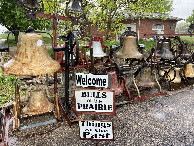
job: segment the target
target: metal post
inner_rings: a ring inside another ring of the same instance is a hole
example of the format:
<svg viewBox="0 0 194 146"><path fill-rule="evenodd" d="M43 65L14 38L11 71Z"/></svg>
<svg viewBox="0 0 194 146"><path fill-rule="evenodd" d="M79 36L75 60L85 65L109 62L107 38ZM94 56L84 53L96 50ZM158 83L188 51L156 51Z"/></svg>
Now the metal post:
<svg viewBox="0 0 194 146"><path fill-rule="evenodd" d="M57 27L57 23L56 14L52 14L54 15L53 22L53 33L54 47L57 47L57 40L56 35ZM57 72L55 72L54 75L54 94L58 93L57 92ZM54 53L54 57L55 61L57 59L57 55L55 51Z"/></svg>
<svg viewBox="0 0 194 146"><path fill-rule="evenodd" d="M90 52L91 64L91 73L94 74L95 73L94 66L94 61L93 52L93 48L90 48Z"/></svg>
<svg viewBox="0 0 194 146"><path fill-rule="evenodd" d="M157 35L156 37L156 41L154 53L154 65L153 70L155 70L156 57L156 53L157 45Z"/></svg>
<svg viewBox="0 0 194 146"><path fill-rule="evenodd" d="M65 100L66 109L67 114L68 113L70 108L69 107L69 43L67 40L65 50L65 98L66 102Z"/></svg>

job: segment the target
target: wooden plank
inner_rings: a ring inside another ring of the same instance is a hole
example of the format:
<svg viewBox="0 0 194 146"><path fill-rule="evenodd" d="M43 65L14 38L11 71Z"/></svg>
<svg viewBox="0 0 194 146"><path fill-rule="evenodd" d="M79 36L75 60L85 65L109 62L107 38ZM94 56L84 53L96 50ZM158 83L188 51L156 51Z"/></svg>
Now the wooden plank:
<svg viewBox="0 0 194 146"><path fill-rule="evenodd" d="M36 17L46 18L50 19L54 19L54 14L46 14L42 13L38 13L37 12ZM72 19L70 17L60 16L56 14L56 19L67 21L71 21Z"/></svg>

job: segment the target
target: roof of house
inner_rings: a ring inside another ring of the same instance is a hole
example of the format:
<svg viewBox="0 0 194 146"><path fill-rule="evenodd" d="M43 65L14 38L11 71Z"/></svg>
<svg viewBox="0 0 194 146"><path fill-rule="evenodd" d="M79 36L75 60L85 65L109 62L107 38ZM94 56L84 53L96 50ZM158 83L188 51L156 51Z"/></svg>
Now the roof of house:
<svg viewBox="0 0 194 146"><path fill-rule="evenodd" d="M182 18L174 17L175 16L166 15L158 13L154 13L150 14L152 13L147 13L147 16L146 14L145 18L152 19L159 19L170 20L174 20L178 21L183 20ZM132 14L132 17L130 12L125 12L124 15L125 18L130 19L134 19L139 18L139 15Z"/></svg>

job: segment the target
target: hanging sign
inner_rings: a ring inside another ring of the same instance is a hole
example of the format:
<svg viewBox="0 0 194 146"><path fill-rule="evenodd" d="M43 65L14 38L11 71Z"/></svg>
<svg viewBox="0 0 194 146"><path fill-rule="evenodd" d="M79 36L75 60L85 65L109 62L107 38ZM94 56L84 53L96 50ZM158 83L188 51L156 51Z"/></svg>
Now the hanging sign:
<svg viewBox="0 0 194 146"><path fill-rule="evenodd" d="M83 121L79 121L80 135L80 139L89 140L113 140L113 122L111 121L104 121L90 120L87 120Z"/></svg>
<svg viewBox="0 0 194 146"><path fill-rule="evenodd" d="M76 90L74 91L75 107L75 113L80 114L89 114L106 115L114 116L116 115L115 100L115 95L113 91L107 90L90 89L86 89L84 90Z"/></svg>
<svg viewBox="0 0 194 146"><path fill-rule="evenodd" d="M88 74L80 73L76 73L76 86L89 87L98 87L111 88L111 75L98 75Z"/></svg>

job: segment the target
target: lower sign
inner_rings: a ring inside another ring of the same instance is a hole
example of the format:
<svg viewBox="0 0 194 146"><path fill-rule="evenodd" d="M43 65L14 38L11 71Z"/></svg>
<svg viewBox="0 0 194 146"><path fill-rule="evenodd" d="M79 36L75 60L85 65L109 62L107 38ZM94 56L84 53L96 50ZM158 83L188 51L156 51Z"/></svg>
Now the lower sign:
<svg viewBox="0 0 194 146"><path fill-rule="evenodd" d="M93 120L89 121L91 120L87 120L85 121L79 121L80 134L80 138L82 139L97 140L113 140L113 122L111 121L101 121Z"/></svg>
<svg viewBox="0 0 194 146"><path fill-rule="evenodd" d="M109 90L86 89L84 90L75 90L75 112L78 114L89 114L106 115L114 116L116 115L115 104L115 97L114 92Z"/></svg>

